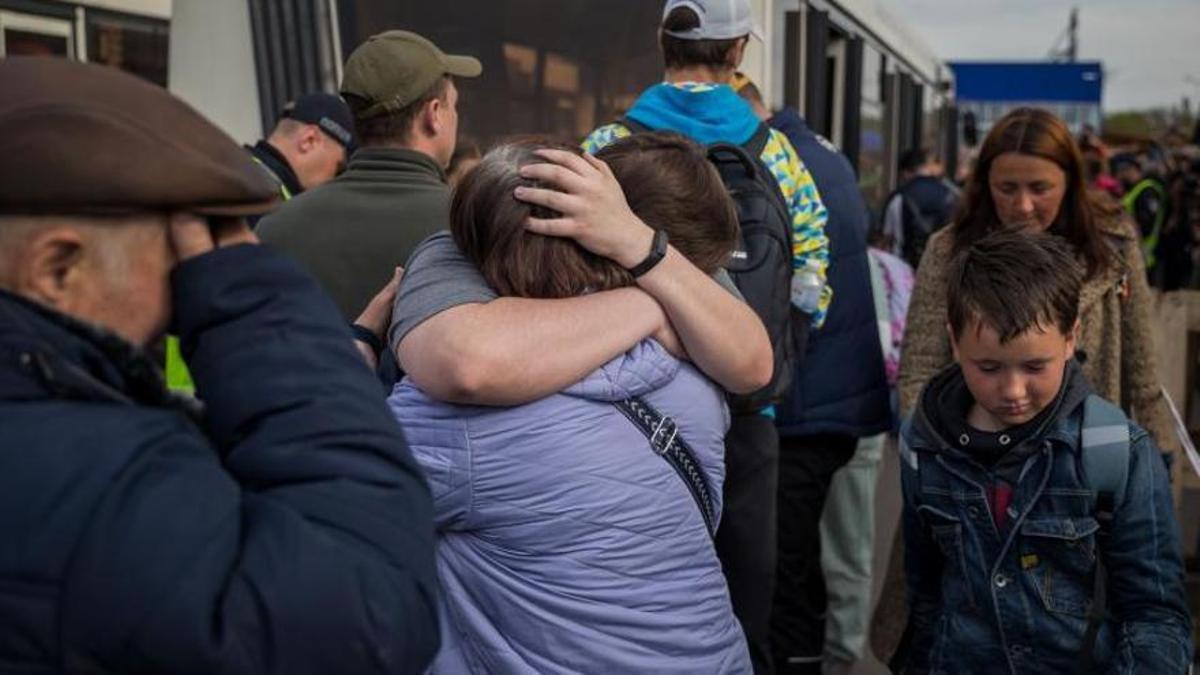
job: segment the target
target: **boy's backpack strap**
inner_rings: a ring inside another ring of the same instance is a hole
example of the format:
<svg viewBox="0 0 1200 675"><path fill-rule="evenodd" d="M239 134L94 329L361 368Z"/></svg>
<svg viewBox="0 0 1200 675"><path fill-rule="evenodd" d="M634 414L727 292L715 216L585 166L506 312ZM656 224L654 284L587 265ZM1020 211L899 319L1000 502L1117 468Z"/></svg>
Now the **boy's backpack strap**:
<svg viewBox="0 0 1200 675"><path fill-rule="evenodd" d="M1115 513L1124 501L1128 479L1130 448L1129 420L1119 407L1093 393L1085 399L1083 424L1081 434L1081 448L1084 477L1088 485L1097 492L1095 516L1100 526L1100 547L1107 546ZM1096 643L1100 629L1106 619L1108 602L1107 575L1102 556L1098 556L1092 607L1088 617L1088 624L1081 647L1078 673L1095 673Z"/></svg>
<svg viewBox="0 0 1200 675"><path fill-rule="evenodd" d="M1097 493L1096 516L1102 528L1102 533L1106 534L1115 513L1124 501L1126 490L1130 452L1129 420L1120 407L1094 394L1088 396L1084 404L1084 416L1081 436L1082 462L1086 481Z"/></svg>

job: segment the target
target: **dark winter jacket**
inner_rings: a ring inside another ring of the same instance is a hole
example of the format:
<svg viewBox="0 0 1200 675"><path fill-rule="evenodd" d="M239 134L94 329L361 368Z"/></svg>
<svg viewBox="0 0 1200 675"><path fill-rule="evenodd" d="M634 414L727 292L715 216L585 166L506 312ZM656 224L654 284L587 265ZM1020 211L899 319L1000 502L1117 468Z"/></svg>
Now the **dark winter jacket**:
<svg viewBox="0 0 1200 675"><path fill-rule="evenodd" d="M809 333L806 353L795 375L790 398L776 408L778 429L783 436L837 433L862 437L886 431L891 425L891 409L871 283L866 241L870 215L849 161L831 143L811 130L799 115L786 108L768 121L771 126L784 132L811 173L828 214L825 230L830 243L829 283L838 302L832 304L824 326Z"/></svg>
<svg viewBox="0 0 1200 675"><path fill-rule="evenodd" d="M0 294L0 619L0 671L25 672L320 673L421 672L438 649L431 498L423 479L335 307L295 265L264 246L236 246L184 261L173 273L174 332L181 336L183 352L208 411L190 415L167 394L149 358L117 337L8 294Z"/></svg>

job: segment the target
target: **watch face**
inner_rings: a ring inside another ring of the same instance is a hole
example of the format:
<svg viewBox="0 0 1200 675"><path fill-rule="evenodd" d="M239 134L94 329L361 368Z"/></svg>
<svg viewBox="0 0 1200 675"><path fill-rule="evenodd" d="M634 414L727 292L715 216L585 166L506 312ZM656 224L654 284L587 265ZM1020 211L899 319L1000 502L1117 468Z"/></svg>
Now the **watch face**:
<svg viewBox="0 0 1200 675"><path fill-rule="evenodd" d="M637 265L628 271L636 278L646 273L665 257L667 251L668 239L666 232L662 230L656 230L652 243L651 250L646 258Z"/></svg>
<svg viewBox="0 0 1200 675"><path fill-rule="evenodd" d="M653 254L660 257L666 254L668 242L668 234L663 230L657 230L653 242Z"/></svg>

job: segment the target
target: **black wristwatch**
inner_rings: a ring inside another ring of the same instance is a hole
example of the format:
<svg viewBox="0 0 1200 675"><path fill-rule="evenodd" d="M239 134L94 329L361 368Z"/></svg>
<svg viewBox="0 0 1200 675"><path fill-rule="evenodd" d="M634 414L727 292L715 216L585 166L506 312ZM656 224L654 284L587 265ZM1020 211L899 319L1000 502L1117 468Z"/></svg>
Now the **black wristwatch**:
<svg viewBox="0 0 1200 675"><path fill-rule="evenodd" d="M632 276L636 279L648 272L658 264L666 256L668 245L668 238L667 233L663 230L656 230L652 243L651 250L647 257L638 264L628 270Z"/></svg>
<svg viewBox="0 0 1200 675"><path fill-rule="evenodd" d="M372 349L377 359L384 348L383 341L373 331L358 323L352 323L350 327L355 339L368 345Z"/></svg>

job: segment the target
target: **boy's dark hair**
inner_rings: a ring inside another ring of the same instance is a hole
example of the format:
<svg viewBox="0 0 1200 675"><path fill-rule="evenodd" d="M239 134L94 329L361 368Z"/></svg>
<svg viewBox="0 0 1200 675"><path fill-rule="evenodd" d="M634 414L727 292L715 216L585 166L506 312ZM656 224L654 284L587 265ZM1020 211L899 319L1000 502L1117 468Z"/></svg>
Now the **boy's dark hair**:
<svg viewBox="0 0 1200 675"><path fill-rule="evenodd" d="M562 298L631 285L632 275L612 261L589 252L570 239L534 234L524 228L529 215L550 219L558 215L514 199L513 192L518 185L535 185L518 174L520 166L544 161L534 154L538 148L550 147L578 152L578 148L526 137L499 145L484 156L480 164L466 174L451 198L450 229L456 243L500 295L539 298ZM717 174L699 146L679 135L656 133L639 134L613 145L605 157L624 190L631 209L650 226L666 230L673 246L703 271L711 272L724 263L736 243L737 221L732 205Z"/></svg>
<svg viewBox="0 0 1200 675"><path fill-rule="evenodd" d="M410 141L412 123L428 103L435 99L446 101L450 79L449 75L440 78L418 98L400 110L377 115L364 119L358 117L359 112L375 104L375 102L347 93L344 98L355 116L355 132L360 146L365 147L406 144Z"/></svg>
<svg viewBox="0 0 1200 675"><path fill-rule="evenodd" d="M1084 274L1071 246L1063 239L1055 235L1004 230L987 234L956 255L949 265L947 284L948 322L956 341L972 320L995 329L1002 344L1032 328L1056 326L1063 335L1070 334L1077 320L1079 300Z"/></svg>
<svg viewBox="0 0 1200 675"><path fill-rule="evenodd" d="M695 66L705 66L722 69L737 67L730 60L730 53L741 38L689 40L670 36L666 31L686 31L700 27L700 17L689 7L677 7L671 11L663 21L660 42L666 68L671 69Z"/></svg>

